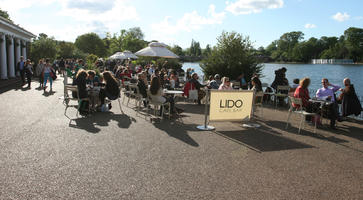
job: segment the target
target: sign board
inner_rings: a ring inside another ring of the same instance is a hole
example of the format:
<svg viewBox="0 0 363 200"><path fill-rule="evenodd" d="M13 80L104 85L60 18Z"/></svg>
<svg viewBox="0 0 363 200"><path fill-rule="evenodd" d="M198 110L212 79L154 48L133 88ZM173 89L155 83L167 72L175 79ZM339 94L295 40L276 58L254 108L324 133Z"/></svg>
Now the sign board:
<svg viewBox="0 0 363 200"><path fill-rule="evenodd" d="M209 121L241 121L246 119L246 118L250 119L252 112L253 105L254 91L252 90L211 90L210 103L210 114Z"/></svg>

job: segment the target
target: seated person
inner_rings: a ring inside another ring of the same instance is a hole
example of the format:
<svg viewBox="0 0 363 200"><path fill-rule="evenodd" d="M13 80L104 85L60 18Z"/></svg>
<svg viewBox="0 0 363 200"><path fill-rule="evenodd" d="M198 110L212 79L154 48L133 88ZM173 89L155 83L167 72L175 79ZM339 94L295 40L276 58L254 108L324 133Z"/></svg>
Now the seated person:
<svg viewBox="0 0 363 200"><path fill-rule="evenodd" d="M160 81L158 76L154 76L151 81L151 83L149 89L151 100L151 102L160 103L164 103L169 102L170 104L171 113L175 113L174 106L174 99L172 96L166 97L168 96L164 96L162 87L161 86ZM162 106L160 109L160 116L162 113ZM176 109L176 111L180 112L182 110Z"/></svg>
<svg viewBox="0 0 363 200"><path fill-rule="evenodd" d="M240 84L241 88L246 90L247 88L248 90L248 84L245 78L244 73L242 73L237 79L237 80Z"/></svg>
<svg viewBox="0 0 363 200"><path fill-rule="evenodd" d="M299 85L299 79L295 79L293 80L293 84L290 88L290 91L288 92L292 93L295 92L296 89Z"/></svg>
<svg viewBox="0 0 363 200"><path fill-rule="evenodd" d="M88 96L88 93L86 87L86 80L88 76L87 72L85 70L81 69L79 69L76 75L75 80L76 85L77 85L79 97L80 99L89 97ZM76 94L75 95L76 97Z"/></svg>
<svg viewBox="0 0 363 200"><path fill-rule="evenodd" d="M252 87L251 89L256 91L257 92L262 92L262 84L258 77L256 76L254 76L251 80Z"/></svg>
<svg viewBox="0 0 363 200"><path fill-rule="evenodd" d="M105 106L105 99L106 97L111 100L114 100L118 98L120 94L120 90L119 87L118 82L115 78L111 73L110 71L106 71L104 72L103 73L103 77L105 84L105 88L101 88L100 91L99 96L101 103L102 106ZM111 103L107 106L109 106L109 109L111 109Z"/></svg>
<svg viewBox="0 0 363 200"><path fill-rule="evenodd" d="M315 104L309 101L310 97L308 88L310 84L310 79L306 77L306 78L301 79L299 85L296 89L293 96L295 97L293 98L300 98L302 101L302 106L304 111L311 113L318 113L319 111L320 104L319 103ZM306 120L309 121L310 121L311 117L310 116L306 116ZM293 104L292 105L292 106L297 108L300 106ZM321 120L316 120L319 121Z"/></svg>
<svg viewBox="0 0 363 200"><path fill-rule="evenodd" d="M363 110L360 102L355 92L354 86L351 83L349 78L345 78L343 81L345 88L339 90L343 93L341 93L337 100L337 102L341 102L342 106L342 116L345 117L353 114L357 116L361 113L362 109Z"/></svg>
<svg viewBox="0 0 363 200"><path fill-rule="evenodd" d="M96 74L95 71L91 70L88 70L88 76L86 80L86 83L90 85L97 86L101 85L100 84L99 78Z"/></svg>
<svg viewBox="0 0 363 200"><path fill-rule="evenodd" d="M233 90L232 86L231 85L230 81L228 77L223 77L222 80L222 84L220 85L218 90Z"/></svg>
<svg viewBox="0 0 363 200"><path fill-rule="evenodd" d="M329 101L332 103L328 105L323 107L323 109L327 109L328 114L327 112L328 117L330 120L330 127L334 129L335 129L335 124L336 118L337 120L339 116L338 109L338 105L335 98L335 92L337 92L340 88L341 87L329 83L328 79L324 78L323 77L322 82L323 87L317 90L316 97L319 99ZM328 87L331 86L332 88Z"/></svg>
<svg viewBox="0 0 363 200"><path fill-rule="evenodd" d="M215 74L214 79L215 80L211 80L209 83L209 88L212 89L219 89L219 87L222 83L220 79L220 75L219 74Z"/></svg>
<svg viewBox="0 0 363 200"><path fill-rule="evenodd" d="M144 75L143 73L139 73L138 76L138 80L137 85L139 89L139 91L143 98L147 98L147 81L145 84L145 80ZM146 107L147 105L147 101L143 101L144 106Z"/></svg>

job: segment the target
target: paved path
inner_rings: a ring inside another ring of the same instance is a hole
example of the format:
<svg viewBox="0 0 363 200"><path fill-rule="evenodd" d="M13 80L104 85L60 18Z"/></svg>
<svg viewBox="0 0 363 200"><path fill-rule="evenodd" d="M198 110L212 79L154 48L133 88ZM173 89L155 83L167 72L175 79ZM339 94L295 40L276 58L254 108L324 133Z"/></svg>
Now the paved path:
<svg viewBox="0 0 363 200"><path fill-rule="evenodd" d="M257 129L246 129L241 127L241 123L210 123L217 128L212 132L199 132L195 127L203 123L203 107L184 103L178 104L186 110L181 119L176 121L163 120L159 123L152 123L142 115L137 115L133 109L123 106L123 115L119 110L117 102L113 103L112 113L99 113L87 118L76 118L75 109L69 108L68 115L72 121L63 115L64 106L59 98L63 92L61 80L55 82L55 93L50 94L34 88L30 90L12 89L0 94L0 123L2 127L0 134L0 199L209 199L363 199L363 124L358 122L347 122L339 123L338 131L332 131L327 128L318 129L317 135L312 133L313 127L308 125L301 135L297 135L297 121L296 117L292 128L284 129L287 111L264 109L264 115L255 121L263 126Z"/></svg>

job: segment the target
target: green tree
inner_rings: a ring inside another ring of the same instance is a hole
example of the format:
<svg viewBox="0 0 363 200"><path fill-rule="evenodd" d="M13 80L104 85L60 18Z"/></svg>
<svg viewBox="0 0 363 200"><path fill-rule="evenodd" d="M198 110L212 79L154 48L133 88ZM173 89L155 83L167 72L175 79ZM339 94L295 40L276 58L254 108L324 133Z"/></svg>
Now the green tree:
<svg viewBox="0 0 363 200"><path fill-rule="evenodd" d="M60 41L57 45L57 51L58 49L57 56L59 58L73 58L74 56L75 45L71 42Z"/></svg>
<svg viewBox="0 0 363 200"><path fill-rule="evenodd" d="M104 43L100 37L95 33L88 33L77 37L75 42L75 46L82 51L89 54L94 54L100 57L102 57L106 55L107 53Z"/></svg>
<svg viewBox="0 0 363 200"><path fill-rule="evenodd" d="M236 79L241 73L245 74L248 82L253 73L261 73L261 66L257 63L251 43L248 37L243 37L242 35L235 32L222 32L221 36L217 37L217 45L213 49L208 57L202 60L201 65L203 71L207 77L211 75L219 74L222 76L226 76L232 79Z"/></svg>
<svg viewBox="0 0 363 200"><path fill-rule="evenodd" d="M212 50L209 44L207 44L205 49L202 50L202 54L205 58L206 57L210 55Z"/></svg>
<svg viewBox="0 0 363 200"><path fill-rule="evenodd" d="M57 50L56 42L53 37L49 37L45 34L42 33L31 43L30 48L30 56L35 63L39 63L37 62L42 58L47 58L54 59L56 58Z"/></svg>
<svg viewBox="0 0 363 200"><path fill-rule="evenodd" d="M299 32L293 31L295 32L291 32L283 34L277 42L277 50L281 52L280 57L279 59L283 61L292 61L292 55L293 49L295 46L297 44L302 40L304 35L302 32L298 31Z"/></svg>
<svg viewBox="0 0 363 200"><path fill-rule="evenodd" d="M344 31L345 45L349 52L349 57L353 59L355 61L362 61L363 59L363 30L362 28L358 28L352 27Z"/></svg>
<svg viewBox="0 0 363 200"><path fill-rule="evenodd" d="M184 56L185 55L183 50L180 46L176 45L175 45L171 48L169 49L174 53L179 56Z"/></svg>
<svg viewBox="0 0 363 200"><path fill-rule="evenodd" d="M4 18L9 20L9 21L13 22L10 18L10 17L7 11L0 9L0 16Z"/></svg>
<svg viewBox="0 0 363 200"><path fill-rule="evenodd" d="M187 52L188 52L187 55L192 56L201 56L202 51L200 46L199 42L194 41L194 39L192 39L191 45Z"/></svg>

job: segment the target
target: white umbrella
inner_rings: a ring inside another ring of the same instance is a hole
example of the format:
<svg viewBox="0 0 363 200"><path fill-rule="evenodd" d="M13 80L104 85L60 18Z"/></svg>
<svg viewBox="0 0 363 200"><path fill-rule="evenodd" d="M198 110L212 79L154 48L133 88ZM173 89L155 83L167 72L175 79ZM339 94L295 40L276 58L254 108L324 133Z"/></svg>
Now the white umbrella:
<svg viewBox="0 0 363 200"><path fill-rule="evenodd" d="M168 49L166 47L168 46L164 44L156 42L152 42L146 48L142 49L135 53L135 55L140 56L156 57L169 58L179 58L179 56L178 56Z"/></svg>
<svg viewBox="0 0 363 200"><path fill-rule="evenodd" d="M117 52L111 56L110 55L110 59L118 59L123 60L128 58L126 56L121 53L123 52Z"/></svg>
<svg viewBox="0 0 363 200"><path fill-rule="evenodd" d="M133 59L138 59L138 57L130 51L126 51L128 50L122 52L122 53L125 57Z"/></svg>
<svg viewBox="0 0 363 200"><path fill-rule="evenodd" d="M132 59L138 59L138 57L131 52L129 51L124 51L122 52L118 52L111 56L110 55L110 59L120 59L122 60L131 58Z"/></svg>

